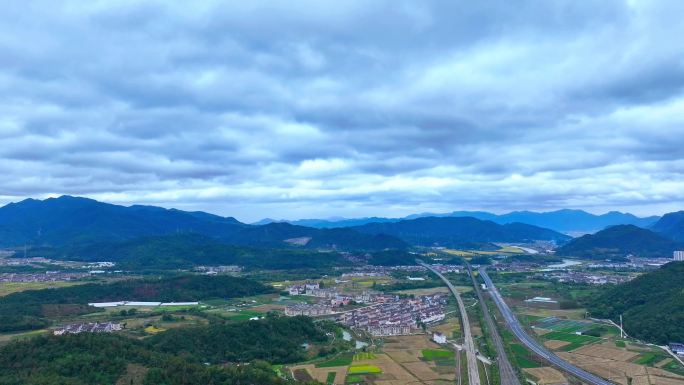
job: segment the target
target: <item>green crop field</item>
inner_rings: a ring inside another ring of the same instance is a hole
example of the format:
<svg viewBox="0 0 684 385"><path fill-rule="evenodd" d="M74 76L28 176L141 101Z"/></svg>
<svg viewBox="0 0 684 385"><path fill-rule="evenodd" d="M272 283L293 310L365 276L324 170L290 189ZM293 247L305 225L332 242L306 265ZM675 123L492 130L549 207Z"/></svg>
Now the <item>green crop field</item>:
<svg viewBox="0 0 684 385"><path fill-rule="evenodd" d="M327 373L326 384L334 384L334 383L336 376L336 372L329 372Z"/></svg>
<svg viewBox="0 0 684 385"><path fill-rule="evenodd" d="M640 355L634 362L635 363L640 365L644 365L651 366L655 363L667 358L667 356L662 355L651 352L647 352Z"/></svg>
<svg viewBox="0 0 684 385"><path fill-rule="evenodd" d="M374 365L355 365L350 367L349 366L348 373L351 374L377 374L382 373L382 370L378 367Z"/></svg>
<svg viewBox="0 0 684 385"><path fill-rule="evenodd" d="M625 348L626 346L626 345L625 341L616 340L615 343L616 347Z"/></svg>
<svg viewBox="0 0 684 385"><path fill-rule="evenodd" d="M353 359L353 355L349 354L344 354L334 358L330 360L319 363L315 365L317 368L334 367L351 365Z"/></svg>
<svg viewBox="0 0 684 385"><path fill-rule="evenodd" d="M513 354L515 360L520 368L534 368L542 366L532 359L531 355L525 347L517 343L513 343L509 345Z"/></svg>
<svg viewBox="0 0 684 385"><path fill-rule="evenodd" d="M564 351L569 351L594 342L600 341L600 338L591 336L566 333L554 331L543 335L543 338L549 340L556 340L565 341L571 343L561 348Z"/></svg>
<svg viewBox="0 0 684 385"><path fill-rule="evenodd" d="M451 358L455 357L455 353L452 351L447 350L427 349L423 349L422 352L422 356L427 360L431 360L429 361L440 359Z"/></svg>
<svg viewBox="0 0 684 385"><path fill-rule="evenodd" d="M364 378L362 376L358 375L348 375L345 382L350 383L362 383L364 382Z"/></svg>

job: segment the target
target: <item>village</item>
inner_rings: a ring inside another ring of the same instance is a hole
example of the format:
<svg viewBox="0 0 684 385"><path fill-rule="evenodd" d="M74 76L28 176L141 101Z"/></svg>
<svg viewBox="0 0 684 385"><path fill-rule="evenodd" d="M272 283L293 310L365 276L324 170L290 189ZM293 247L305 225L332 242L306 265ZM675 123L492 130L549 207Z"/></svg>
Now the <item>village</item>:
<svg viewBox="0 0 684 385"><path fill-rule="evenodd" d="M313 303L300 303L287 306L284 311L286 316L335 316L336 320L348 327L360 333L366 333L371 336L385 336L408 335L421 331L421 326L434 322L440 321L445 318L445 307L447 303L447 295L442 293L412 297L401 296L394 294L377 293L370 290L365 290L357 294L343 294L335 288L321 288L319 283L307 283L302 285L293 285L288 288L288 293L293 296L298 295L314 297L318 300ZM361 306L349 309L348 305Z"/></svg>

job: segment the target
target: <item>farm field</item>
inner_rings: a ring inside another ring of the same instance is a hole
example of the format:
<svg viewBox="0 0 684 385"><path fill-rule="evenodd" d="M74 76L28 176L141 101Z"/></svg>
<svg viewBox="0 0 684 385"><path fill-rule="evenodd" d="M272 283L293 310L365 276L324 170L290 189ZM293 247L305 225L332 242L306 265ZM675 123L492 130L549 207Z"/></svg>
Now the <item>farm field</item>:
<svg viewBox="0 0 684 385"><path fill-rule="evenodd" d="M93 283L93 281L58 281L54 282L6 282L0 283L0 296L5 296L17 292L29 290L38 290L50 288L54 288L74 286L89 283Z"/></svg>
<svg viewBox="0 0 684 385"><path fill-rule="evenodd" d="M536 368L527 368L523 370L524 372L532 377L538 385L549 385L554 384L567 383L567 379L563 375L561 372L551 367L538 367Z"/></svg>
<svg viewBox="0 0 684 385"><path fill-rule="evenodd" d="M358 352L353 355L347 354L316 364L305 364L293 366L289 368L296 378L311 378L324 383L340 384L354 382L363 382L376 385L403 385L414 384L437 385L453 383L456 371L453 352L445 349L430 341L427 335L388 337L384 343L382 352Z"/></svg>

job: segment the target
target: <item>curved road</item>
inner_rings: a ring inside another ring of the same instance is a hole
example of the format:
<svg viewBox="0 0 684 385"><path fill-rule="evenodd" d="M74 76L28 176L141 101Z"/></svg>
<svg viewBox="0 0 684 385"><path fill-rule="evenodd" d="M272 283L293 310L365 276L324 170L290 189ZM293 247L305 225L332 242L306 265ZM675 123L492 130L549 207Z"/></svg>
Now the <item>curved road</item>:
<svg viewBox="0 0 684 385"><path fill-rule="evenodd" d="M458 292L448 279L430 266L419 260L416 260L417 263L427 268L443 280L449 289L456 298L461 315L464 338L464 349L465 347L468 370L469 385L480 385L480 379L478 365L468 317L463 301Z"/></svg>
<svg viewBox="0 0 684 385"><path fill-rule="evenodd" d="M520 382L513 367L510 362L505 351L502 339L498 332L497 328L488 309L487 305L483 297L479 284L473 274L470 264L466 264L476 293L481 306L484 320L489 330L492 341L496 350L500 376L501 385L520 385Z"/></svg>
<svg viewBox="0 0 684 385"><path fill-rule="evenodd" d="M484 268L480 267L478 271L483 278L497 306L511 330L522 343L535 353L555 366L589 384L596 385L616 385L611 382L599 377L580 368L562 359L546 348L535 339L528 334L523 328L494 285Z"/></svg>

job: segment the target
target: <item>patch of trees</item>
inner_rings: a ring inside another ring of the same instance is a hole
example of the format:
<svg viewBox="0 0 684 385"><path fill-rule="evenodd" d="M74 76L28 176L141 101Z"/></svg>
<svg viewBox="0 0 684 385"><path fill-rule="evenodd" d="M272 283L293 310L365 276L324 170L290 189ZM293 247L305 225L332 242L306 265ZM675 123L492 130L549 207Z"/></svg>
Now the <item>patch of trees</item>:
<svg viewBox="0 0 684 385"><path fill-rule="evenodd" d="M114 334L98 333L100 334L84 333L75 335L34 337L28 340L13 342L0 348L0 383L10 385L66 384L75 385L114 384L126 371L129 364L140 365L148 370L142 373L143 383L147 385L224 384L252 384L275 385L304 384L299 382L285 380L278 377L269 364L262 361L254 361L247 365L232 365L210 366L204 365L198 357L187 354L176 356L159 351L147 342ZM249 325L244 324L243 328L248 329Z"/></svg>
<svg viewBox="0 0 684 385"><path fill-rule="evenodd" d="M204 362L218 363L223 362L245 362L257 359L263 359L270 362L287 363L300 361L306 358L306 352L302 344L324 342L327 338L325 332L308 317L284 317L270 316L262 320L233 324L213 324L206 326L192 327L175 329L156 335L149 340L151 344L160 351L174 355L187 354L197 357Z"/></svg>
<svg viewBox="0 0 684 385"><path fill-rule="evenodd" d="M674 341L684 341L684 279L684 262L671 262L657 270L640 276L629 282L612 287L588 302L588 309L593 317L604 318L609 318L617 321L622 314L624 326L628 334L647 341L662 344Z"/></svg>

